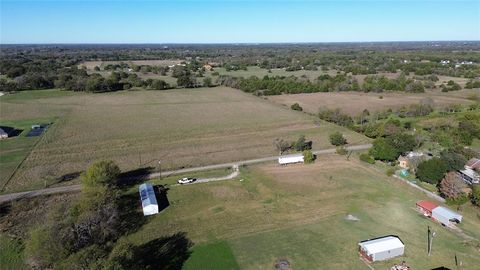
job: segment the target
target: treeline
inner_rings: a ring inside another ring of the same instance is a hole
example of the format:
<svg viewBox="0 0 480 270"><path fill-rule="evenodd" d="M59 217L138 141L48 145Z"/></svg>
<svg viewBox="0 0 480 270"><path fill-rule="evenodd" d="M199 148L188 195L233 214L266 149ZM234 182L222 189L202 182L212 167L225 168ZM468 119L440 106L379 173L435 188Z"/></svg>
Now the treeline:
<svg viewBox="0 0 480 270"><path fill-rule="evenodd" d="M436 76L420 80L409 79L402 73L396 78L391 79L384 76L367 76L361 86L356 79L349 75L339 74L332 76L326 74L320 76L313 81L304 78L300 78L293 76L288 77L282 76L265 76L261 79L254 76L247 78L224 75L218 77L217 83L223 85L239 89L246 92L253 93L257 95L269 95L292 94L303 93L326 92L349 91L378 92L389 91L401 91L415 93L420 93L425 91L425 87L435 87L432 80L439 80Z"/></svg>

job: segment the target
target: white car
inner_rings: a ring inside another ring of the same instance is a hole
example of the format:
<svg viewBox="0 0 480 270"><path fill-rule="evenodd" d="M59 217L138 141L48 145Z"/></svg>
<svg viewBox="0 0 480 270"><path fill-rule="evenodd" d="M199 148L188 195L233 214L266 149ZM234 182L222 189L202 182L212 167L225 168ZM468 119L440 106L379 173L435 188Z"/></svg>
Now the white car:
<svg viewBox="0 0 480 270"><path fill-rule="evenodd" d="M195 182L198 179L194 178L183 178L177 181L179 182L177 183L182 184L187 184Z"/></svg>

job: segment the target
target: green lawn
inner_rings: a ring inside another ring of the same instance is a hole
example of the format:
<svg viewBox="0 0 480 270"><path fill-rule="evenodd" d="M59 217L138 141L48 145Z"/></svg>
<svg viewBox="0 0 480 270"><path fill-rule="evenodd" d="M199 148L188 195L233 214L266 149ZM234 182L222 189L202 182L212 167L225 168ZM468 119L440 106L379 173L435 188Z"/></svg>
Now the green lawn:
<svg viewBox="0 0 480 270"><path fill-rule="evenodd" d="M387 261L372 264L375 269L386 269L404 260L414 269L430 269L442 266L454 268L454 253L462 261L465 269L471 269L480 262L475 246L479 243L480 222L478 210L466 206L462 212L465 221L458 226L468 235L478 240L468 242L455 233L424 217L415 211L415 201L426 198L422 193L395 179L387 176L376 168L366 165L352 158L348 162L342 155L319 156L315 165L301 165L282 167L272 164L243 168L241 177L236 180L194 185L170 187L168 194L169 206L159 214L145 219L143 224L128 237L132 242L140 246L160 238L183 232L194 243L193 252L184 265L185 269L203 269L203 263L210 262L214 265L221 265L225 269L235 269L236 264L241 269L272 269L276 260L285 259L289 261L293 269L368 269L358 258L357 241L390 234L398 235L405 243L406 251L404 256ZM432 257L426 257L426 226L430 226L437 232ZM348 214L358 217L359 221L345 220ZM128 193L135 194L137 188L132 188Z"/></svg>
<svg viewBox="0 0 480 270"><path fill-rule="evenodd" d="M55 119L41 118L36 119L5 121L0 118L0 126L7 126L23 131L17 136L8 138L0 141L0 189L2 189L17 168L28 155L35 145L44 135L36 137L25 137L31 128L31 124L50 123Z"/></svg>
<svg viewBox="0 0 480 270"><path fill-rule="evenodd" d="M3 270L12 270L27 269L24 263L24 259L23 248L22 244L18 241L1 234L0 235L0 268Z"/></svg>

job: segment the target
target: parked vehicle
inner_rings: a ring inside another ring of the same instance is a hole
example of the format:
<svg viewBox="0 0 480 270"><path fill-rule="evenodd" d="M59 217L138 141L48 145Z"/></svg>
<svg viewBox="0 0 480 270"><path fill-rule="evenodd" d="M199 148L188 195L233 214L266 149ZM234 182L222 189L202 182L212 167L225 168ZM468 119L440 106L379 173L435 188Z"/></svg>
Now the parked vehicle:
<svg viewBox="0 0 480 270"><path fill-rule="evenodd" d="M177 181L179 182L177 183L182 184L187 184L195 182L198 179L194 178L183 178Z"/></svg>

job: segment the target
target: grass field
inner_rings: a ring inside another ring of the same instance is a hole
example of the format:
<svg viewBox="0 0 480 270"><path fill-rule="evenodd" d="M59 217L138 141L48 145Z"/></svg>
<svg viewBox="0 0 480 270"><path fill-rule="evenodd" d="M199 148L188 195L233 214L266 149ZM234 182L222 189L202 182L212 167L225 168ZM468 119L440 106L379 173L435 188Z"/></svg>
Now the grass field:
<svg viewBox="0 0 480 270"><path fill-rule="evenodd" d="M159 159L162 161L162 169L189 167L254 158L278 154L272 144L275 138L294 140L302 134L312 141L315 149L329 148L328 135L337 130L344 132L350 144L359 144L369 141L365 137L334 125L326 123L308 115L290 110L237 90L223 87L214 88L183 89L164 91L128 91L100 94L81 94L59 91L31 91L2 97L2 121L9 121L45 117L58 117L55 123L48 131L24 162L7 187L7 191L18 190L43 186L45 178L54 178L82 171L92 162L103 159L113 159L124 171L143 167L156 166Z"/></svg>
<svg viewBox="0 0 480 270"><path fill-rule="evenodd" d="M372 112L386 110L390 108L396 109L413 104L419 104L422 99L429 98L433 99L435 106L440 107L453 104L473 104L473 101L467 99L472 93L479 92L480 90L464 90L445 93L435 90L420 94L410 94L394 92L374 93L352 92L339 92L317 93L295 94L290 94L273 96L269 96L268 99L276 103L288 106L298 102L305 111L313 113L317 113L320 107L324 108L333 109L340 108L342 112L346 113L353 116L359 115L365 108Z"/></svg>
<svg viewBox="0 0 480 270"><path fill-rule="evenodd" d="M464 222L458 226L467 234L478 240L468 242L455 233L425 218L415 211L415 201L425 198L423 194L393 178L388 178L383 171L353 159L347 161L341 155L321 156L314 165L298 165L282 167L272 164L254 166L242 169L242 174L237 180L204 184L171 187L167 194L170 206L158 215L149 218L128 238L137 245L142 246L155 240L182 232L194 243L193 252L185 264L185 269L237 269L236 265L241 269L272 269L276 260L285 259L289 261L293 269L368 269L358 258L357 241L390 234L398 235L406 245L405 255L385 262L373 263L374 269L386 269L404 260L414 269L432 269L438 267L454 268L454 253L463 263L464 269L474 269L480 262L479 253L480 226L478 210L468 207L463 210ZM427 224L437 232L431 257L426 257L426 234ZM359 221L346 220L348 214L358 217ZM136 187L126 193L136 195ZM222 266L208 268L209 263Z"/></svg>

